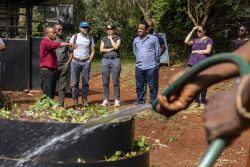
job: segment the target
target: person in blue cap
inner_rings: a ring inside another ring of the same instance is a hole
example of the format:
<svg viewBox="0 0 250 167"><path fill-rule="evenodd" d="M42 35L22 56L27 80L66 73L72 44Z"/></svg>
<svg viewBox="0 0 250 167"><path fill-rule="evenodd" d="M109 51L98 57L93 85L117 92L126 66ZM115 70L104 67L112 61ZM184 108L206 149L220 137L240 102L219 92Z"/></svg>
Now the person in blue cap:
<svg viewBox="0 0 250 167"><path fill-rule="evenodd" d="M82 106L87 107L88 105L87 101L87 97L89 93L89 86L90 66L92 61L94 57L95 52L94 48L95 46L93 37L90 34L90 28L89 23L84 21L85 22L80 22L79 27L80 33L76 34L71 37L70 42L76 44L77 46L78 47L73 50L73 59L71 64L72 84L72 93L73 103L76 108L78 105L78 93L79 85L80 73L82 76Z"/></svg>

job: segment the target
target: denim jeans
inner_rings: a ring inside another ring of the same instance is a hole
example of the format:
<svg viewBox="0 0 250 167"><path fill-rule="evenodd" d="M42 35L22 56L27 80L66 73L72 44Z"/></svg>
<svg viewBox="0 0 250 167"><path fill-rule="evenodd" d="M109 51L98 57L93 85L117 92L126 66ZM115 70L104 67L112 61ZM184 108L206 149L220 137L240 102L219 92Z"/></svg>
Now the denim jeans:
<svg viewBox="0 0 250 167"><path fill-rule="evenodd" d="M90 65L88 61L83 62L75 60L73 60L71 64L71 68L72 80L73 83L72 88L72 97L74 101L78 101L78 94L79 86L80 72L82 75L82 99L88 100L87 99L87 97L89 93L89 83L90 69Z"/></svg>
<svg viewBox="0 0 250 167"><path fill-rule="evenodd" d="M201 90L201 93L196 96L194 100L196 104L197 103L201 103L200 102L203 104L207 103L206 102L206 100L207 88L205 88ZM190 68L195 65L189 65ZM201 95L201 99L200 97Z"/></svg>
<svg viewBox="0 0 250 167"><path fill-rule="evenodd" d="M201 102L203 104L207 103L206 102L206 100L207 88L203 88L205 89L202 89L200 94L198 94L195 98L195 103L200 103ZM200 98L201 95L201 100Z"/></svg>
<svg viewBox="0 0 250 167"><path fill-rule="evenodd" d="M112 77L114 89L114 99L116 100L120 100L120 77L121 67L120 60L119 58L111 59L107 59L103 58L101 62L102 82L103 80L103 91L104 99L109 99L109 90L110 76L111 73Z"/></svg>
<svg viewBox="0 0 250 167"><path fill-rule="evenodd" d="M139 69L141 68L136 67L136 75L135 73L136 79L136 85L137 103L140 104L144 104L145 102L146 89L145 88L147 84L148 84L150 91L150 103L152 103L155 98L156 100L157 94L157 67L145 70Z"/></svg>
<svg viewBox="0 0 250 167"><path fill-rule="evenodd" d="M53 99L55 95L55 92L58 73L57 74L57 70L41 69L40 72L40 83L41 81L40 85L43 92L43 94L44 94L49 97Z"/></svg>

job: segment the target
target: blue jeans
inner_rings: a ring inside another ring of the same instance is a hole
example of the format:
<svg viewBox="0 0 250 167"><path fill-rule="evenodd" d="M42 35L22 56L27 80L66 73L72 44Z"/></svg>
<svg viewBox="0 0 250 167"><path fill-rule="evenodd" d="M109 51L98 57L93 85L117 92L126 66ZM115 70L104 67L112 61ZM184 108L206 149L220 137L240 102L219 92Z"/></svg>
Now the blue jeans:
<svg viewBox="0 0 250 167"><path fill-rule="evenodd" d="M82 99L88 100L87 99L87 97L89 93L89 83L90 69L90 65L88 61L83 62L75 60L73 60L71 64L71 68L72 80L73 83L72 88L72 97L74 101L78 101L78 92L79 86L80 72L82 75Z"/></svg>
<svg viewBox="0 0 250 167"><path fill-rule="evenodd" d="M195 98L195 103L200 103L201 102L203 104L207 103L206 102L206 100L207 88L203 88L205 89L202 89L200 94L198 94ZM201 99L200 101L200 97L201 95Z"/></svg>
<svg viewBox="0 0 250 167"><path fill-rule="evenodd" d="M137 100L136 100L138 104L144 104L145 102L146 89L145 88L147 84L149 85L150 93L150 103L152 103L155 98L156 100L157 96L157 67L145 70L139 69L141 68L136 67L136 86Z"/></svg>
<svg viewBox="0 0 250 167"><path fill-rule="evenodd" d="M206 102L206 100L207 88L205 88L201 90L201 93L196 96L194 100L196 104L197 103L201 103L200 102L203 104L207 103ZM195 65L189 65L190 68ZM200 98L201 95L201 100Z"/></svg>

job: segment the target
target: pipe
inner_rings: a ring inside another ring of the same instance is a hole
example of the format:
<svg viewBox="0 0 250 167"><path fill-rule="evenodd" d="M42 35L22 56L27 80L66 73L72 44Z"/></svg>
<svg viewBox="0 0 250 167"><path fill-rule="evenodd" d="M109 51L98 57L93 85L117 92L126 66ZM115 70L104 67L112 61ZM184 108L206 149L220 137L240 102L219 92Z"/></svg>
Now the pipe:
<svg viewBox="0 0 250 167"><path fill-rule="evenodd" d="M198 74L202 71L214 65L222 63L229 62L233 63L237 65L240 71L241 76L245 75L250 74L250 66L243 59L238 56L231 53L224 53L220 54L217 54L197 64L191 68L186 72L183 74L174 82L166 89L163 91L162 95L167 96L165 97L169 98L172 92L178 88L183 87L187 82ZM198 167L212 167L216 160L219 156L225 147L227 142L227 139L223 138L219 138L212 141L198 165ZM155 110L158 103L158 102L157 98L152 104L152 108Z"/></svg>

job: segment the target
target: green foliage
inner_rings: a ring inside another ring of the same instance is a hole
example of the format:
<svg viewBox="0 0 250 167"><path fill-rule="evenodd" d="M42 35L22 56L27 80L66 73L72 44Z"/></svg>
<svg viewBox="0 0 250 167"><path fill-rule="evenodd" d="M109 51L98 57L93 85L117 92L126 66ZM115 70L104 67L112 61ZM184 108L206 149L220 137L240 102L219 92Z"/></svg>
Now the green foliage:
<svg viewBox="0 0 250 167"><path fill-rule="evenodd" d="M117 151L110 157L109 158L105 157L105 160L108 161L116 161L121 159L130 158L136 156L138 153L143 152L149 151L150 149L149 145L146 143L146 139L145 136L141 136L138 141L135 141L135 145L134 146L133 151L125 153L121 151Z"/></svg>
<svg viewBox="0 0 250 167"><path fill-rule="evenodd" d="M91 106L87 108L85 107L77 109L76 110L71 108L67 110L61 107L59 107L59 104L52 99L44 95L38 98L37 98L34 104L35 105L30 106L29 109L22 112L21 111L16 109L16 104L12 104L12 112L9 111L4 109L0 109L0 116L1 118L10 119L15 119L26 118L30 120L32 119L40 121L51 122L61 122L80 123L85 123L91 119L100 117L106 114L112 113L113 112L117 112L117 110L111 111L109 111L105 108L98 108L94 105L91 105Z"/></svg>

